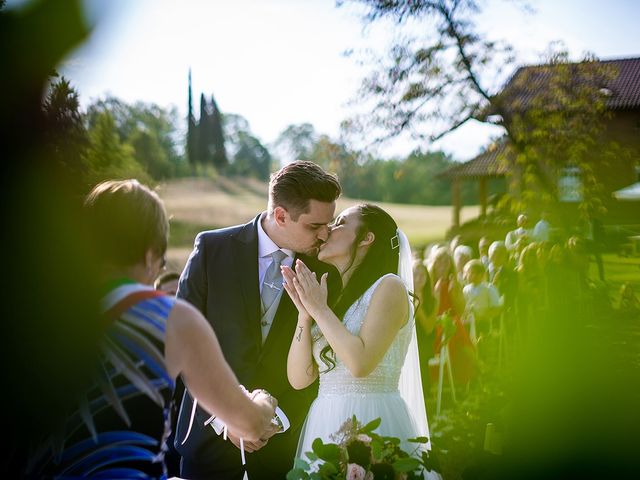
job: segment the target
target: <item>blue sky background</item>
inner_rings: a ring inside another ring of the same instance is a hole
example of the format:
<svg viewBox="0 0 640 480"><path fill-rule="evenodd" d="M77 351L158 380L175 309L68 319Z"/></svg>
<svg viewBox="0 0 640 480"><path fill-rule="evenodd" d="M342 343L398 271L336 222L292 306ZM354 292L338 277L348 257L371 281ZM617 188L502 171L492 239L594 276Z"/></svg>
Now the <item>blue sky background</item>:
<svg viewBox="0 0 640 480"><path fill-rule="evenodd" d="M197 101L201 92L214 95L223 112L238 113L247 118L254 133L265 143L272 142L288 124L310 122L320 132L337 137L340 123L350 112L347 102L353 98L364 72L354 60L343 55L344 50L369 48L380 52L398 30L386 24L364 30L357 6L351 5L336 8L334 0L85 0L89 17L96 26L89 41L67 58L61 70L79 90L83 104L109 93L130 102L141 100L165 106L174 105L186 116L187 72L192 67L194 95ZM601 58L640 56L640 0L534 0L529 2L536 12L528 15L517 7L519 0L485 0L483 13L478 19L479 28L491 38L506 40L515 47L520 64L537 62L550 41L561 40L576 59L588 50ZM471 123L437 143L421 147L444 150L458 160L466 160L476 155L499 130ZM420 145L402 137L378 151L382 156L403 155ZM20 4L23 0L8 0L9 7Z"/></svg>

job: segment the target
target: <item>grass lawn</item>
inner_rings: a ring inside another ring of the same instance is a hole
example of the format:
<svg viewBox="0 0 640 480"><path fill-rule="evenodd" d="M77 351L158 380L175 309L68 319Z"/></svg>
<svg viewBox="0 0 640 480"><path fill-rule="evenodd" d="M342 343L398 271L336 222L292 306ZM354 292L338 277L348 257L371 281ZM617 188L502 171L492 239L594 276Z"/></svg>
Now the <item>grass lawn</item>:
<svg viewBox="0 0 640 480"><path fill-rule="evenodd" d="M220 177L216 179L186 179L174 180L161 185L159 191L171 217L171 240L168 254L170 268L181 272L191 250L194 237L199 231L233 225L249 221L259 212L266 208L267 184L251 179L228 179ZM486 426L488 422L494 422L509 399L500 389L493 391L494 386L489 383L475 389L455 407L445 401L445 408L440 418L435 416L435 387L427 400L434 441L448 452L441 458L446 478L451 480L461 479L464 468L477 466L482 457ZM389 204L379 204L392 215L408 236L414 247L420 247L431 241L442 239L451 222L451 207L441 207ZM636 292L640 292L640 256L624 257L614 253L605 253L603 259L608 293L614 316L620 300L620 286L625 282L632 283ZM604 317L605 332L614 332L620 339L617 349L640 366L637 345L640 334L636 321L627 322L630 326ZM463 222L478 215L478 207L467 207L460 213ZM338 203L337 212L359 202L353 199L341 198ZM598 281L597 265L592 257L589 274L593 280ZM609 325L617 325L612 330Z"/></svg>
<svg viewBox="0 0 640 480"><path fill-rule="evenodd" d="M249 221L259 212L266 209L267 197L267 184L253 179L242 178L234 179L219 177L215 179L193 178L173 180L159 185L158 192L164 201L171 220L170 248L168 252L169 268L181 271L190 253L195 235L200 231L235 225ZM452 210L451 206L426 206L377 203L391 214L408 237L412 245L420 247L432 241L443 239L446 231L451 226ZM479 207L469 206L462 209L460 218L463 222L478 215ZM345 197L339 199L336 213L362 201Z"/></svg>
<svg viewBox="0 0 640 480"><path fill-rule="evenodd" d="M633 290L640 296L640 256L623 257L615 253L606 253L602 255L604 269L605 281L608 285L608 291L611 304L616 308L619 306L621 286L625 283L629 283L633 286ZM594 258L591 259L589 274L590 278L594 280L599 280L598 271Z"/></svg>

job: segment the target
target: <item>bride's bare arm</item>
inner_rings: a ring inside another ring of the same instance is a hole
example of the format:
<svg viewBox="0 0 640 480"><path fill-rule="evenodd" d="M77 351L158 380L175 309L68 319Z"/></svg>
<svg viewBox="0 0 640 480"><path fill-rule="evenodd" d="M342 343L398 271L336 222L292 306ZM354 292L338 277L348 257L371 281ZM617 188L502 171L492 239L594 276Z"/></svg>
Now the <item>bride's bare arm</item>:
<svg viewBox="0 0 640 480"><path fill-rule="evenodd" d="M393 275L383 279L374 292L362 325L358 335L353 335L327 305L326 298L326 276L318 284L314 274L300 261L296 267L297 276L294 280L297 292L303 305L318 325L327 341L337 356L347 367L354 377L364 377L370 374L381 361L399 330L407 321L409 305L406 290L401 280Z"/></svg>
<svg viewBox="0 0 640 480"><path fill-rule="evenodd" d="M318 375L318 370L312 356L312 339L311 332L312 320L302 304L293 285L294 272L288 267L282 267L285 288L299 312L298 320L288 355L287 362L287 371L288 381L294 389L301 389L305 388L315 381Z"/></svg>
<svg viewBox="0 0 640 480"><path fill-rule="evenodd" d="M186 386L205 410L220 417L233 433L250 441L254 441L271 434L274 427L270 423L277 402L265 394L256 396L253 401L240 389L237 379L226 361L214 332L202 315L192 305L178 299L167 320L165 344L165 360L168 373L175 379L180 373Z"/></svg>

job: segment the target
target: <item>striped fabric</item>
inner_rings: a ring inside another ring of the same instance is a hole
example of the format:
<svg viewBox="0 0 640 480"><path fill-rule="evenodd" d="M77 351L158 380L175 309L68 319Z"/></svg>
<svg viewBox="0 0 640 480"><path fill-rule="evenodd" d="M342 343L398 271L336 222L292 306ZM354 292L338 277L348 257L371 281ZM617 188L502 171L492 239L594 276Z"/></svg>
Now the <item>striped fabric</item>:
<svg viewBox="0 0 640 480"><path fill-rule="evenodd" d="M92 386L87 391L78 408L66 421L64 447L61 454L54 454L55 448L48 449L29 473L31 478L74 478L78 477L132 479L162 479L167 477L164 463L165 441L170 432L174 380L168 375L164 362L164 341L167 319L175 302L172 298L141 284L127 284L116 288L105 297L102 304L106 326L106 332L101 345L100 364Z"/></svg>

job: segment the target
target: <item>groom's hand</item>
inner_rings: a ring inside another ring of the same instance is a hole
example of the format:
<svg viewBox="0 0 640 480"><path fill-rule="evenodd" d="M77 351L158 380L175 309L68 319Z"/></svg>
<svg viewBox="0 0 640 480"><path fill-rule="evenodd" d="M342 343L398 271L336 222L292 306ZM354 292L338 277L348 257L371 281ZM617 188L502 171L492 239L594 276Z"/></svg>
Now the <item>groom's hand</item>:
<svg viewBox="0 0 640 480"><path fill-rule="evenodd" d="M261 449L267 444L269 439L279 431L279 427L275 426L266 431L262 438L258 440L253 442L246 440L243 441L245 451L251 453ZM232 443L240 450L240 438L236 436L230 432L227 432L227 436Z"/></svg>
<svg viewBox="0 0 640 480"><path fill-rule="evenodd" d="M268 440L264 440L260 439L260 440L253 442L248 441L244 439L244 448L245 452L251 453L256 451L260 449L266 445ZM232 443L240 450L240 438L236 436L229 432L227 432L227 436Z"/></svg>

